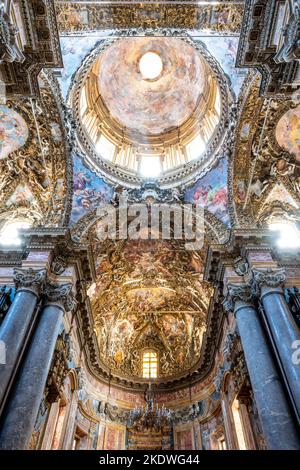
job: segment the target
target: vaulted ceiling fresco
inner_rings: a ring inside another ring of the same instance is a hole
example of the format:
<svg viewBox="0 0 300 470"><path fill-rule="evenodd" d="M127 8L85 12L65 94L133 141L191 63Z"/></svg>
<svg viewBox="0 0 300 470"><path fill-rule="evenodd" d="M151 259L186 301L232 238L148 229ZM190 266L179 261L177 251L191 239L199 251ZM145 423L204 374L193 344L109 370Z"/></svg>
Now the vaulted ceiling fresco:
<svg viewBox="0 0 300 470"><path fill-rule="evenodd" d="M141 362L143 349L150 348L159 352L159 378L179 376L193 368L199 359L203 334L205 330L207 309L212 289L202 281L204 254L186 251L184 244L174 241L137 240L102 244L96 241L92 246L96 257L97 282L90 288L90 294L101 359L109 368L119 375L142 377L142 366Z"/></svg>

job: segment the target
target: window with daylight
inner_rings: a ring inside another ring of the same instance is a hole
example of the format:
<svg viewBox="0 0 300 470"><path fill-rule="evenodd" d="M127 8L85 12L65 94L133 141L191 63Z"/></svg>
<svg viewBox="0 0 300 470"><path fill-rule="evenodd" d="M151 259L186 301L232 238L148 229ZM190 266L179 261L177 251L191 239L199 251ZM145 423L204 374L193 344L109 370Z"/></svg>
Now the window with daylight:
<svg viewBox="0 0 300 470"><path fill-rule="evenodd" d="M143 368L143 378L157 378L158 372L158 356L157 352L153 351L145 351L143 354L143 362L142 360Z"/></svg>

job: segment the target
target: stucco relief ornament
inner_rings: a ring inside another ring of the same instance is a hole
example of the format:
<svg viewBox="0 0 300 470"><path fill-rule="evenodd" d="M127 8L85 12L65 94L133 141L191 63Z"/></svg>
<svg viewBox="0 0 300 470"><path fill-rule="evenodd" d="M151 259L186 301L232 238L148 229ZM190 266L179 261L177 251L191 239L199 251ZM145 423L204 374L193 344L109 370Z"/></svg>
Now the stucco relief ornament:
<svg viewBox="0 0 300 470"><path fill-rule="evenodd" d="M6 2L0 0L0 64L7 62L11 63L16 61L17 62L23 62L25 59L16 42L16 35L18 31L17 29L11 22L5 6Z"/></svg>
<svg viewBox="0 0 300 470"><path fill-rule="evenodd" d="M65 257L61 256L56 256L53 260L51 264L51 271L56 275L61 275L66 270L67 266L67 260Z"/></svg>
<svg viewBox="0 0 300 470"><path fill-rule="evenodd" d="M36 269L30 268L26 269L18 268L14 268L14 281L17 289L27 289L32 290L38 293L42 290L45 284L46 274L46 269Z"/></svg>
<svg viewBox="0 0 300 470"><path fill-rule="evenodd" d="M270 287L274 288L278 287L282 287L286 279L286 274L284 269L272 270L271 269L263 270L255 269L255 267L252 271L253 278L252 281L253 287L257 294L259 293L262 286Z"/></svg>
<svg viewBox="0 0 300 470"><path fill-rule="evenodd" d="M228 284L228 290L227 295L223 303L223 307L226 312L234 312L235 303L238 301L246 303L252 303L253 299L253 290L251 285L247 284L243 285L233 284Z"/></svg>
<svg viewBox="0 0 300 470"><path fill-rule="evenodd" d="M77 302L74 296L73 287L71 283L61 285L57 285L48 283L45 289L45 296L47 300L47 303L53 303L63 307L66 312L72 311L76 308Z"/></svg>
<svg viewBox="0 0 300 470"><path fill-rule="evenodd" d="M46 388L46 397L48 402L51 403L58 401L61 395L63 388L64 381L68 373L69 369L68 362L70 359L70 339L69 335L64 332L60 334L57 340L50 371L48 375L47 383Z"/></svg>

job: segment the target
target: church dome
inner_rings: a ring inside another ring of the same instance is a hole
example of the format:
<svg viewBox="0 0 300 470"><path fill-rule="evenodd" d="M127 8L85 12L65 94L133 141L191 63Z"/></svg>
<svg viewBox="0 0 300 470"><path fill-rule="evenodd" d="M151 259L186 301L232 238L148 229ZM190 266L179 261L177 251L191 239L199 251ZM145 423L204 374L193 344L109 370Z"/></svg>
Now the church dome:
<svg viewBox="0 0 300 470"><path fill-rule="evenodd" d="M145 179L156 179L161 185L191 175L197 171L206 172L214 161L214 156L224 137L224 131L228 101L226 86L226 80L217 64L202 46L187 39L168 37L132 37L111 41L95 49L78 73L71 99L75 108L81 146L84 153L89 155L94 164L110 177L121 182L141 184Z"/></svg>

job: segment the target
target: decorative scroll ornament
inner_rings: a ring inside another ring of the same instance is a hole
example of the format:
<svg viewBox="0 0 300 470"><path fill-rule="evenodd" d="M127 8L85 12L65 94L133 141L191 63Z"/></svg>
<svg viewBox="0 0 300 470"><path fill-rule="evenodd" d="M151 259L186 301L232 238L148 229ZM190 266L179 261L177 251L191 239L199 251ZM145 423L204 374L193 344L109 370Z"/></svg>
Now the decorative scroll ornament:
<svg viewBox="0 0 300 470"><path fill-rule="evenodd" d="M172 413L172 418L173 424L185 424L185 423L193 421L198 418L202 416L203 416L206 402L202 401L201 402L195 403L192 404L188 406L178 410L174 410Z"/></svg>
<svg viewBox="0 0 300 470"><path fill-rule="evenodd" d="M107 402L103 402L99 401L98 407L97 411L98 415L107 421L114 422L125 425L128 423L129 415L130 411L120 408L116 405L111 404Z"/></svg>
<svg viewBox="0 0 300 470"><path fill-rule="evenodd" d="M223 307L226 312L230 312L234 311L235 303L239 301L246 303L252 303L253 299L253 291L252 286L247 284L243 285L233 284L228 284L228 290L227 295L223 303Z"/></svg>
<svg viewBox="0 0 300 470"><path fill-rule="evenodd" d="M32 268L25 269L19 268L14 268L14 281L17 289L29 289L34 291L38 293L42 290L45 284L46 274L46 270L44 269L37 270Z"/></svg>
<svg viewBox="0 0 300 470"><path fill-rule="evenodd" d="M73 287L71 283L60 285L50 284L50 283L46 285L45 291L45 295L48 303L53 303L63 307L66 312L72 311L76 308L77 302L74 296L72 289Z"/></svg>
<svg viewBox="0 0 300 470"><path fill-rule="evenodd" d="M46 398L49 403L53 403L57 401L60 397L62 392L63 386L64 381L68 373L69 368L68 363L70 356L70 340L69 335L64 332L58 336L51 367L48 377L47 381L46 390Z"/></svg>
<svg viewBox="0 0 300 470"><path fill-rule="evenodd" d="M257 294L258 294L262 286L271 287L275 288L278 287L282 287L286 279L285 269L271 270L272 269L262 270L257 269L253 268L252 271L253 277L252 282L255 290Z"/></svg>
<svg viewBox="0 0 300 470"><path fill-rule="evenodd" d="M0 64L7 62L11 63L14 62L23 62L25 58L18 46L16 40L16 35L18 31L16 27L11 23L9 16L5 10L5 2L0 0Z"/></svg>

